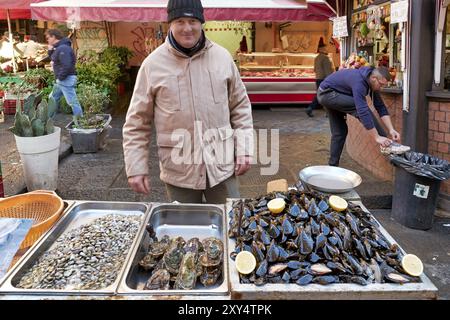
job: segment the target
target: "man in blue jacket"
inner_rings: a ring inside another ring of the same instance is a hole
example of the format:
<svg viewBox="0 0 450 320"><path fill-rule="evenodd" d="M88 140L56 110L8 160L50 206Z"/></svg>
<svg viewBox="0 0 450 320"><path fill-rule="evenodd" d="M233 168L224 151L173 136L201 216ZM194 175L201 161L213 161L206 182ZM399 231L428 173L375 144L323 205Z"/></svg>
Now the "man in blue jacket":
<svg viewBox="0 0 450 320"><path fill-rule="evenodd" d="M77 81L76 70L75 71L76 58L73 50L71 46L71 41L67 38L57 29L48 29L45 34L49 47L49 55L55 76L56 82L50 95L58 103L63 94L67 102L71 107L74 116L82 116L83 112L78 100L75 89Z"/></svg>
<svg viewBox="0 0 450 320"><path fill-rule="evenodd" d="M346 115L349 114L358 118L365 128L370 136L383 148L391 145L392 141L400 141L400 135L394 128L387 110L379 94L380 89L388 83L390 76L388 69L384 67L375 68L371 67L362 67L358 69L345 69L334 73L327 77L320 85L318 89L318 102L328 110L330 126L332 136L331 139L329 165L334 166L338 166L342 151L345 144L348 129L346 121ZM371 97L373 104L383 123L386 127L392 140L388 138L384 130L369 108L366 98L368 95Z"/></svg>

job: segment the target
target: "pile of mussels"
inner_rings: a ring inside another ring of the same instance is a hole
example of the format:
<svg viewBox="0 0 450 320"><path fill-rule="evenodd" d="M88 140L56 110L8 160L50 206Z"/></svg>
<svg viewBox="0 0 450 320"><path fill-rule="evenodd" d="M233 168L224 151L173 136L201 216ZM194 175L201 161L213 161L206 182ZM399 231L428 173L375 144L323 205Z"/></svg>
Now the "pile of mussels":
<svg viewBox="0 0 450 320"><path fill-rule="evenodd" d="M135 236L139 228L141 217L136 215L109 214L65 233L57 239L53 245L35 261L31 268L26 272L17 284L17 288L30 289L88 290L98 290L106 288L116 281L119 272L125 262L127 254L132 245Z"/></svg>
<svg viewBox="0 0 450 320"><path fill-rule="evenodd" d="M213 237L206 238L202 242L197 238L192 238L186 241L181 237L171 238L165 234L159 241L151 225L147 226L150 237L150 242L147 253L139 263L144 270L151 271L151 275L145 285L144 290L165 290L172 289L191 290L195 288L198 280L206 287L214 286L222 274L223 266L223 244L221 240Z"/></svg>
<svg viewBox="0 0 450 320"><path fill-rule="evenodd" d="M234 201L230 212L229 237L236 239L235 251L229 256L233 260L241 250L252 252L258 262L254 272L248 275L239 274L241 283L253 283L258 286L267 283L295 283L299 285L307 285L311 283L326 285L334 283L352 283L363 285L388 282L395 283L420 282L420 278L407 275L401 266L402 252L396 244L390 244L380 231L379 226L370 213L363 211L360 207L350 203L347 209L341 212L333 211L328 204L328 198L320 194L292 190L284 193L271 193L258 198ZM274 215L268 210L267 203L273 198L283 198L287 205L282 213Z"/></svg>

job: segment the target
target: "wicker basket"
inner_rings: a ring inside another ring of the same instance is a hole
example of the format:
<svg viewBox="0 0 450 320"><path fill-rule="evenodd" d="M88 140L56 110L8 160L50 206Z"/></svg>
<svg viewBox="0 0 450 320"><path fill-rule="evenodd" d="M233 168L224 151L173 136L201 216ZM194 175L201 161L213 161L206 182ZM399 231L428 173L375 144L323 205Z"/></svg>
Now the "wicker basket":
<svg viewBox="0 0 450 320"><path fill-rule="evenodd" d="M39 190L3 199L0 199L0 217L7 218L11 218L34 219L33 224L27 235L21 244L20 249L27 248L34 244L39 237L44 233L56 222L63 212L64 204L61 198L52 191L40 190Z"/></svg>

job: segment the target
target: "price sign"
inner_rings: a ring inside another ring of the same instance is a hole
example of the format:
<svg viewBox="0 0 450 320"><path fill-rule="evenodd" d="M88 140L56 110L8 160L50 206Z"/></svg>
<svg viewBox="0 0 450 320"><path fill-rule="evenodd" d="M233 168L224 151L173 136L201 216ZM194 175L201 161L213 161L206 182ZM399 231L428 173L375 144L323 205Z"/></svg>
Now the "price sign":
<svg viewBox="0 0 450 320"><path fill-rule="evenodd" d="M348 36L347 17L348 16L340 16L342 17L337 17L333 19L333 37L335 38L346 37Z"/></svg>
<svg viewBox="0 0 450 320"><path fill-rule="evenodd" d="M396 23L407 22L408 18L408 1L401 1L399 2L391 3L391 12L390 23L392 24Z"/></svg>

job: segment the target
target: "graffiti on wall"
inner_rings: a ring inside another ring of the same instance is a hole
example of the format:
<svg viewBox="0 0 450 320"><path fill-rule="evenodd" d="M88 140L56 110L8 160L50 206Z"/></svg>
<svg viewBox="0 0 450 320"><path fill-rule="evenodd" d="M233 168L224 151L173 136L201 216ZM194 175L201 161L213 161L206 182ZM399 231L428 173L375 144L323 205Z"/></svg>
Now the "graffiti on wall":
<svg viewBox="0 0 450 320"><path fill-rule="evenodd" d="M136 27L130 32L133 36L133 48L135 52L140 56L145 57L157 48L163 41L163 37L164 37L161 24L158 29L145 23Z"/></svg>
<svg viewBox="0 0 450 320"><path fill-rule="evenodd" d="M108 47L108 41L106 32L104 27L102 23L97 23L92 22L84 25L83 24L81 29L77 31L77 42L80 52L87 50L93 50L97 52L101 52Z"/></svg>

